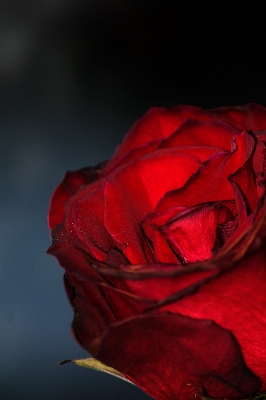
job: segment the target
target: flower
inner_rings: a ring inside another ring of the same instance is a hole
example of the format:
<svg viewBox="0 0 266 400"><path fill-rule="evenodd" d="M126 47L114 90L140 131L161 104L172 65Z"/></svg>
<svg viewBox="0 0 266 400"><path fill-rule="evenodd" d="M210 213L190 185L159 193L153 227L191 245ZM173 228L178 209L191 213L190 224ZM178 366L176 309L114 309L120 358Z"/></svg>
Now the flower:
<svg viewBox="0 0 266 400"><path fill-rule="evenodd" d="M52 244L48 252L54 255L65 270L66 290L74 311L73 332L79 344L101 362L116 369L155 399L193 400L198 389L215 398L245 398L266 389L266 253L265 170L266 108L255 103L237 107L225 107L207 110L192 106L176 106L169 109L153 108L133 126L109 162L67 174L52 196L49 215L49 225L52 232Z"/></svg>

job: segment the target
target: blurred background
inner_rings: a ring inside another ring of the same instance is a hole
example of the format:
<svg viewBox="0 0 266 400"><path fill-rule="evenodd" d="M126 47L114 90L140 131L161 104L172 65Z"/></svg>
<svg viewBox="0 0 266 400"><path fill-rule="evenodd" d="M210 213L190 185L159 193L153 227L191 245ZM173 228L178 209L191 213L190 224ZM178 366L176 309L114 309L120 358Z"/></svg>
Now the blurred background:
<svg viewBox="0 0 266 400"><path fill-rule="evenodd" d="M0 0L0 161L1 165L0 248L0 399L7 400L84 400L122 399L133 400L144 400L149 398L136 387L104 374L70 365L57 366L62 359L83 358L88 356L74 341L69 330L73 314L65 295L62 282L63 272L53 257L44 254L50 242L46 219L50 195L66 171L92 165L109 158L131 125L152 106L168 106L187 103L204 107L213 107L257 102L266 105L265 26L265 15L262 1L201 1L55 0Z"/></svg>

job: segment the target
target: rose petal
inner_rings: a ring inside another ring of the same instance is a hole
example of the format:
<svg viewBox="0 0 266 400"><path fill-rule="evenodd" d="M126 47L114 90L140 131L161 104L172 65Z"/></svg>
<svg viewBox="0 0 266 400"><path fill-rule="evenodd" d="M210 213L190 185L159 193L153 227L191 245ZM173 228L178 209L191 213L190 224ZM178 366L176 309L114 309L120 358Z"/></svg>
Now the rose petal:
<svg viewBox="0 0 266 400"><path fill-rule="evenodd" d="M229 178L230 181L236 183L242 195L247 211L248 216L255 208L259 198L257 190L256 179L252 163L252 158L250 157L244 165L240 168L232 175Z"/></svg>
<svg viewBox="0 0 266 400"><path fill-rule="evenodd" d="M128 260L133 264L143 263L147 262L145 245L139 223L144 217L147 214L153 210L158 201L164 193L172 188L182 186L186 181L190 175L196 171L199 165L199 161L194 157L176 154L168 149L157 152L152 158L148 156L126 166L119 170L108 179L105 188L105 202L104 225L110 234L120 246Z"/></svg>
<svg viewBox="0 0 266 400"><path fill-rule="evenodd" d="M263 173L263 175L266 171L265 170L265 159L266 147L266 143L261 141L260 141L258 142L257 142L253 159L253 168L256 175Z"/></svg>
<svg viewBox="0 0 266 400"><path fill-rule="evenodd" d="M164 108L156 107L149 110L142 118L138 120L127 134L112 158L112 162L116 162L120 157L124 157L126 153L134 148L138 148L156 140L161 140L168 137L180 127L183 122L190 118L198 118L203 120L210 119L209 113L199 107L189 106L176 106L171 108Z"/></svg>
<svg viewBox="0 0 266 400"><path fill-rule="evenodd" d="M143 146L130 150L125 156L119 159L116 163L110 162L102 172L100 176L101 178L107 176L114 171L114 169L118 168L136 159L141 158L154 152L159 148L161 141L155 141ZM180 146L175 149L176 154L181 154L190 155L198 158L201 162L204 161L212 155L222 150L218 147L208 146ZM168 148L166 146L161 148Z"/></svg>
<svg viewBox="0 0 266 400"><path fill-rule="evenodd" d="M248 367L264 382L262 390L266 390L266 357L265 336L266 316L265 312L266 308L266 298L265 294L266 290L266 258L265 247L251 254L244 257L234 269L229 270L218 278L201 287L193 296L185 297L179 301L166 307L167 310L199 319L211 319L226 329L232 331L241 347Z"/></svg>
<svg viewBox="0 0 266 400"><path fill-rule="evenodd" d="M85 186L69 199L64 207L65 219L65 229L74 241L77 237L85 245L88 252L99 260L105 260L109 251L116 246L123 251L125 255L131 263L147 263L146 253L143 248L144 244L141 235L139 224L146 214L152 211L161 196L167 191L183 185L191 174L197 170L200 162L195 157L175 154L172 150L167 149L158 151L153 157L147 156L115 171L115 173L110 175L109 180L104 183L98 182L93 185ZM134 202L129 201L134 197Z"/></svg>
<svg viewBox="0 0 266 400"><path fill-rule="evenodd" d="M187 212L183 215L182 211L176 218L172 218L166 225L160 227L159 230L162 235L167 241L170 246L180 257L184 263L207 260L213 256L213 251L217 237L217 229L220 224L234 220L234 217L228 208L221 204L215 204L208 206L200 206Z"/></svg>
<svg viewBox="0 0 266 400"><path fill-rule="evenodd" d="M178 205L183 206L190 207L201 203L214 201L229 200L234 198L233 190L228 179L228 177L238 170L242 166L252 154L254 147L254 140L252 136L244 132L236 138L236 148L230 153L221 152L214 155L202 164L195 175L193 175L181 189L175 190L166 194L158 204L155 211L158 212L163 212Z"/></svg>
<svg viewBox="0 0 266 400"><path fill-rule="evenodd" d="M99 165L94 168L84 168L77 171L72 172L68 171L65 175L63 182L58 186L54 192L50 202L48 221L49 227L51 230L55 228L55 226L59 224L63 221L65 214L65 205L70 198L79 190L86 184L90 184L93 190L93 184L98 178L102 166Z"/></svg>
<svg viewBox="0 0 266 400"><path fill-rule="evenodd" d="M235 202L237 211L237 218L238 224L239 226L246 221L248 214L248 208L244 198L241 190L237 184L233 181L231 181L231 184L234 191Z"/></svg>
<svg viewBox="0 0 266 400"><path fill-rule="evenodd" d="M119 167L132 161L132 160L140 158L157 150L158 146L161 142L161 140L154 140L154 141L146 143L146 144L135 148L129 149L128 152L123 155L119 158L114 159L112 158L103 170L100 177L104 177L110 174L114 169L119 168Z"/></svg>
<svg viewBox="0 0 266 400"><path fill-rule="evenodd" d="M202 384L211 396L222 398L235 396L244 397L256 392L260 386L260 380L246 366L239 346L232 334L209 320L198 320L171 313L163 313L134 317L119 323L112 324L103 335L90 344L80 343L99 360L105 364L118 370L140 387L147 393L158 400L174 399L185 400L195 400L195 388L201 388Z"/></svg>
<svg viewBox="0 0 266 400"><path fill-rule="evenodd" d="M164 213L150 213L141 224L145 233L150 240L155 252L158 262L179 263L181 259L184 263L207 259L213 255L214 247L216 242L218 243L217 231L220 225L235 219L236 210L233 202L227 202L198 206L190 208L179 207L175 207Z"/></svg>
<svg viewBox="0 0 266 400"><path fill-rule="evenodd" d="M65 288L74 311L75 315L74 323L75 327L75 335L78 341L81 342L91 341L101 334L106 327L111 323L117 321L117 319L110 305L106 300L105 292L98 286L86 282L86 292L84 289L85 284L82 286L75 277L68 274L65 274L64 278ZM86 294L89 289L91 301L88 301Z"/></svg>
<svg viewBox="0 0 266 400"><path fill-rule="evenodd" d="M189 146L187 145L193 146L212 147L216 147L222 150L226 150L230 151L231 143L233 137L239 135L242 131L237 129L233 126L227 123L219 121L213 121L209 122L196 120L188 120L182 124L178 130L173 133L170 137L162 141L160 148L170 147Z"/></svg>
<svg viewBox="0 0 266 400"><path fill-rule="evenodd" d="M88 252L98 260L105 260L107 255L111 248L114 248L117 244L115 240L109 234L104 224L104 217L105 203L104 192L105 184L98 185L98 187L92 191L90 186L85 188L82 192L76 195L68 204L66 211L67 219L66 217L65 225L66 229L73 238L78 237L81 242L85 244Z"/></svg>
<svg viewBox="0 0 266 400"><path fill-rule="evenodd" d="M81 251L83 245L79 241L77 236L72 237L63 225L59 225L52 231L52 245L48 248L47 253L55 256L58 260L60 265L70 274L72 274L82 279L88 280L88 282L96 282L102 279L99 273L97 273L95 269L90 268L90 265L85 251Z"/></svg>
<svg viewBox="0 0 266 400"><path fill-rule="evenodd" d="M259 140L262 141L266 142L266 131L265 129L260 131L255 131L254 133Z"/></svg>
<svg viewBox="0 0 266 400"><path fill-rule="evenodd" d="M238 124L245 130L250 131L257 131L265 129L265 121L266 109L264 106L254 103L250 103L242 106L224 107L220 107L209 111L224 121L227 121L235 126Z"/></svg>
<svg viewBox="0 0 266 400"><path fill-rule="evenodd" d="M205 110L199 107L189 106L176 106L168 109L159 107L150 109L142 118L138 120L125 137L123 141L117 149L107 168L112 170L116 163L122 158L127 157L127 153L136 148L140 148L147 145L148 143L168 138L185 122L190 119L199 121L212 122L214 129L211 125L204 131L204 135L199 135L197 139L201 136L200 141L204 140L204 136L212 141L211 136L209 132L213 133L217 141L212 145L217 146L217 142L222 143L219 147L227 149L227 137L230 131L239 130L248 130L257 131L265 129L265 107L253 103L238 107L223 107L215 109ZM216 129L220 132L219 124L224 125L226 134L215 134Z"/></svg>

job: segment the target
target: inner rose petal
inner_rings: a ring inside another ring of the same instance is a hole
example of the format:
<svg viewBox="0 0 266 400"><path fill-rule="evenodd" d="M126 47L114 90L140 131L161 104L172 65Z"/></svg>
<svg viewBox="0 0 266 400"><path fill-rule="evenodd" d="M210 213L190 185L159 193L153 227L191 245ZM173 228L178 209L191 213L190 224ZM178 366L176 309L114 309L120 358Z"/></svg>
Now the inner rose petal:
<svg viewBox="0 0 266 400"><path fill-rule="evenodd" d="M154 250L161 262L173 262L173 256L179 259L182 263L186 263L210 259L220 246L224 244L228 237L236 229L237 225L231 223L236 221L233 212L224 203L220 203L198 206L191 209L179 210L176 215L171 217L167 222L160 226L156 225L156 219L148 221L155 231L152 237L157 239L153 242ZM169 254L170 250L173 255L172 260ZM162 236L161 240L158 239L158 233ZM163 246L163 240L166 244ZM159 219L162 220L162 215Z"/></svg>
<svg viewBox="0 0 266 400"><path fill-rule="evenodd" d="M179 205L189 207L203 203L223 200L234 199L234 191L228 178L244 165L248 159L252 156L255 144L253 137L244 131L232 141L232 148L231 152L221 152L213 155L206 161L202 163L196 174L192 175L182 188L166 193L156 206L156 212L163 212L175 206Z"/></svg>
<svg viewBox="0 0 266 400"><path fill-rule="evenodd" d="M148 255L139 225L147 213L152 212L160 198L168 191L182 186L192 174L196 172L200 164L200 160L190 155L176 154L175 149L162 149L153 154L133 161L117 169L109 175L107 181L99 181L99 185L92 190L89 185L81 189L68 203L65 211L68 216L66 222L69 232L75 236L77 234L80 241L86 245L90 254L102 261L106 261L107 255L112 248L120 249L130 263L145 263L153 261Z"/></svg>
<svg viewBox="0 0 266 400"><path fill-rule="evenodd" d="M192 173L196 171L199 165L199 160L193 156L175 154L173 150L166 149L157 152L152 156L145 157L121 168L109 178L105 185L105 201L104 224L109 233L123 250L123 253L132 264L137 263L151 262L152 260L147 257L146 245L139 224L148 213L152 212L158 201L166 192L172 188L182 186Z"/></svg>

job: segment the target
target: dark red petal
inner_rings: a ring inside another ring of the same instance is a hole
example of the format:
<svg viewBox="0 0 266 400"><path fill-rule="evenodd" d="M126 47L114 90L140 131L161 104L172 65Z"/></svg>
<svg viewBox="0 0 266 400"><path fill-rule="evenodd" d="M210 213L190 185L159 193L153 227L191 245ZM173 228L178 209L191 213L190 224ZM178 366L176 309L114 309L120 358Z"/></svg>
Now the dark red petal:
<svg viewBox="0 0 266 400"><path fill-rule="evenodd" d="M48 218L48 223L51 230L55 228L55 226L59 224L63 221L65 214L65 206L67 202L77 191L81 189L84 185L91 184L98 179L99 173L102 167L103 166L99 165L94 168L84 168L80 170L72 172L68 171L65 176L63 181L56 189L53 194L50 202L50 206ZM93 189L93 185L91 188Z"/></svg>
<svg viewBox="0 0 266 400"><path fill-rule="evenodd" d="M254 133L259 140L262 141L266 142L266 129L259 131L255 131Z"/></svg>
<svg viewBox="0 0 266 400"><path fill-rule="evenodd" d="M131 192L128 198L128 191L123 190L123 185L117 185L116 182L106 182L105 189L105 207L104 224L109 233L115 240L119 244L117 245L131 264L145 263L147 262L146 255L146 251L144 250L145 242L142 237L139 224L141 209L149 205L147 203L139 204L130 201L128 200L134 196L136 201L140 200L141 194L136 189L136 196ZM143 194L143 202L148 197ZM140 191L143 189L139 186Z"/></svg>
<svg viewBox="0 0 266 400"><path fill-rule="evenodd" d="M107 316L104 317L105 326L112 321L111 314L117 319L123 319L142 311L145 306L151 305L151 301L147 301L146 296L142 297L135 294L131 295L131 293L127 294L125 286L122 282L117 282L114 288L112 284L112 279L107 279L101 276L91 265L91 260L82 248L83 244L73 240L66 232L62 227L58 233L53 231L54 239L47 253L54 255L58 260L60 265L65 269L69 283L67 292L75 313L74 324L78 324L78 328L77 332L79 337L90 337L90 324L95 325L95 330L97 330L97 322L94 322L95 314L99 313L100 320L102 314ZM102 329L103 324L99 324L99 329Z"/></svg>
<svg viewBox="0 0 266 400"><path fill-rule="evenodd" d="M238 185L234 182L232 180L231 184L234 191L235 202L237 211L237 219L239 227L241 224L246 221L248 214L248 208L244 198L241 190Z"/></svg>
<svg viewBox="0 0 266 400"><path fill-rule="evenodd" d="M133 294L139 297L150 301L150 304L143 303L141 310L143 310L149 307L159 307L162 301L164 305L164 299L168 300L168 296L174 296L173 302L178 298L182 298L195 292L199 287L220 274L220 270L219 266L212 268L200 268L190 271L191 266L186 267L185 265L175 263L171 265L165 264L150 264L146 269L148 277L138 280L134 278L138 275L130 273L130 269L127 269L128 273L125 279L120 279L119 276L124 273L124 268L121 267L111 271L111 280L114 286L116 286L122 289L127 293ZM165 267L172 267L172 273L169 277L165 271ZM108 270L100 270L103 276L109 277ZM149 274L149 268L151 268L153 272ZM100 268L96 266L96 271Z"/></svg>
<svg viewBox="0 0 266 400"><path fill-rule="evenodd" d="M87 283L82 285L75 277L68 274L65 274L64 278L65 288L74 311L75 317L73 325L75 335L79 343L88 343L100 335L101 335L105 328L111 323L117 321L117 319L110 305L106 300L106 296L102 288L94 284ZM86 291L90 293L90 300L88 300Z"/></svg>
<svg viewBox="0 0 266 400"><path fill-rule="evenodd" d="M111 248L115 247L117 243L109 234L104 224L105 201L104 192L105 184L98 185L98 186L95 190L91 190L91 185L87 187L73 198L66 207L66 212L65 229L73 239L78 238L86 247L88 252L94 257L99 260L106 260L106 257Z"/></svg>
<svg viewBox="0 0 266 400"><path fill-rule="evenodd" d="M153 313L132 318L122 322L114 324L107 328L103 336L97 339L88 346L87 350L103 363L116 369L122 373L155 399L160 400L195 400L195 388L200 388L202 384L211 396L218 398L236 397L241 398L255 393L260 387L260 380L246 366L239 345L231 333L209 320L196 320L176 314L167 313L157 314Z"/></svg>
<svg viewBox="0 0 266 400"><path fill-rule="evenodd" d="M266 165L265 164L265 160L266 146L265 142L260 141L258 142L257 142L253 159L253 168L256 175L262 173L263 175L266 171L265 170Z"/></svg>
<svg viewBox="0 0 266 400"><path fill-rule="evenodd" d="M240 168L229 178L231 182L235 182L240 190L244 200L246 206L247 214L248 216L255 208L259 198L257 190L256 177L253 169L252 160L251 156L244 165Z"/></svg>
<svg viewBox="0 0 266 400"><path fill-rule="evenodd" d="M201 206L191 210L186 210L186 213L180 213L165 224L158 229L162 235L176 254L178 254L185 264L197 261L203 261L209 259L214 255L213 252L217 238L217 229L219 225L235 219L229 209L221 204L216 204L208 206Z"/></svg>
<svg viewBox="0 0 266 400"><path fill-rule="evenodd" d="M251 370L264 382L262 390L266 390L266 349L265 345L266 323L266 316L265 312L266 308L266 261L265 242L263 248L243 257L237 266L229 270L207 284L202 286L194 295L186 297L175 303L166 307L167 310L200 319L210 319L226 329L232 331L241 347L246 363Z"/></svg>
<svg viewBox="0 0 266 400"><path fill-rule="evenodd" d="M208 110L221 119L233 124L234 125L238 124L245 130L250 131L248 130L255 131L264 130L266 127L266 108L260 104L251 103L241 106L225 107L221 107L216 109Z"/></svg>
<svg viewBox="0 0 266 400"><path fill-rule="evenodd" d="M77 236L70 236L69 232L62 225L58 225L52 232L52 243L47 252L52 255L56 257L59 263L68 273L76 276L80 279L84 279L90 282L96 282L102 280L100 275L95 270L91 268L85 251L80 249L82 248Z"/></svg>

